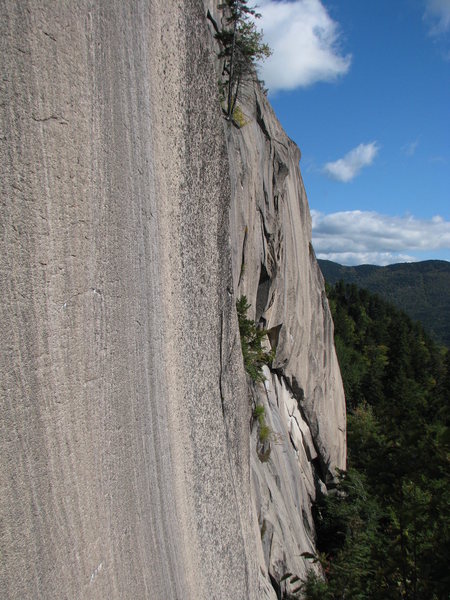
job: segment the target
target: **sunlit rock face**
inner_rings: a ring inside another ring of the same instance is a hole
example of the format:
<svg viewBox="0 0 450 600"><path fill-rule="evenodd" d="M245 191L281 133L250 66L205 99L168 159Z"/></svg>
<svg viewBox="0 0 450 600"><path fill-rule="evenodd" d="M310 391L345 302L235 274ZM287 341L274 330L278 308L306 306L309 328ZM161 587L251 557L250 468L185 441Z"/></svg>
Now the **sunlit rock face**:
<svg viewBox="0 0 450 600"><path fill-rule="evenodd" d="M208 22L201 2L131 1L5 1L0 4L1 49L1 251L0 476L0 597L14 599L167 599L259 598L258 571L250 519L249 434L250 409L240 353L233 296L229 236L230 176Z"/></svg>
<svg viewBox="0 0 450 600"><path fill-rule="evenodd" d="M249 599L274 598L285 569L302 576L306 567L300 553L315 550L311 502L346 459L343 394L332 342L332 328L321 276L310 247L310 217L298 167L299 150L287 139L260 90L247 87L241 106L249 123L239 130L223 119L217 94L216 50L206 6L200 0L77 1L4 1L1 5L2 68L0 158L4 175L0 181L2 206L0 410L0 597L15 599ZM243 293L250 299L254 317L268 328L276 357L265 384L249 385L243 368L235 303ZM263 403L271 430L270 457L258 441L251 403Z"/></svg>

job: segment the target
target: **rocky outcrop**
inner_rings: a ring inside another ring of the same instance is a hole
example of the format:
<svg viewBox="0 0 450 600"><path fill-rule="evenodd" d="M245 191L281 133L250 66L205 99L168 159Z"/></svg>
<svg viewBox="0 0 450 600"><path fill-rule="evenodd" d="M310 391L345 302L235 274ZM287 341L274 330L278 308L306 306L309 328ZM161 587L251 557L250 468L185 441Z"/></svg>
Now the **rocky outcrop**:
<svg viewBox="0 0 450 600"><path fill-rule="evenodd" d="M236 296L245 295L252 306L252 317L268 330L271 347L276 350L276 357L270 371L266 369L266 383L253 386L253 405L263 404L272 433L270 460L262 462L255 426L252 439L252 493L261 533L264 557L263 565L275 586L287 572L302 577L312 565L300 556L304 552L315 553L315 535L311 507L318 493L324 493L333 482L336 467L344 470L346 462L346 422L344 393L333 341L333 325L324 288L324 282L311 245L311 219L306 195L299 168L300 150L286 135L259 86L247 81L240 98L242 127L229 123L225 125L229 155L232 187L231 234L232 238L233 284ZM207 7L216 27L221 27L221 14L210 1ZM286 590L287 581L281 587Z"/></svg>
<svg viewBox="0 0 450 600"><path fill-rule="evenodd" d="M265 406L272 431L271 457L267 464L257 460L254 446L252 469L254 499L264 539L265 559L271 578L279 581L287 571L302 577L308 568L300 553L314 551L314 527L310 509L318 491L323 491L332 483L336 468L345 469L346 445L345 402L341 378L333 343L333 327L322 278L311 244L311 220L306 196L298 165L301 153L283 131L267 100L257 87L251 87L240 100L247 124L240 129L230 125L227 131L233 187L232 234L234 284L238 296L245 294L253 308L253 318L269 331L269 339L276 356L265 386L257 385L255 401Z"/></svg>
<svg viewBox="0 0 450 600"><path fill-rule="evenodd" d="M250 123L240 130L223 120L217 98L213 39L201 0L111 2L5 0L1 5L2 68L0 156L4 174L0 185L2 202L0 416L0 597L15 599L249 599L274 598L283 568L301 574L305 563L296 555L315 546L309 503L321 481L331 479L334 467L344 465L343 397L332 344L332 329L320 274L310 247L309 214L298 168L298 149L285 137L264 96L250 88L243 109ZM258 318L269 328L277 357L265 385L249 389L242 363L234 300L245 292ZM265 404L273 435L269 462L259 462L249 392Z"/></svg>
<svg viewBox="0 0 450 600"><path fill-rule="evenodd" d="M238 295L245 294L253 306L255 320L269 329L272 346L277 349L273 368L283 379L300 406L316 444L323 477L333 477L334 468L345 464L345 406L341 379L333 342L333 327L324 288L324 282L311 245L311 220L305 191L298 166L300 151L283 131L266 99L257 88L248 90L241 103L247 123L243 128L230 127L228 131L233 188L233 275Z"/></svg>

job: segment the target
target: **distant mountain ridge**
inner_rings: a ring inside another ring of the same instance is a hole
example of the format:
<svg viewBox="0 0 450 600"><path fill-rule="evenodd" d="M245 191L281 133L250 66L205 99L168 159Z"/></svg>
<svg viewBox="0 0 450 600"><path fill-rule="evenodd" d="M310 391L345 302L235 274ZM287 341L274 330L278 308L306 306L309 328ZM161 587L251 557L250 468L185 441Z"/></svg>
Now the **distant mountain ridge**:
<svg viewBox="0 0 450 600"><path fill-rule="evenodd" d="M450 347L450 262L438 260L431 260L412 263L401 263L385 266L368 265L352 266L345 266L326 260L318 260L321 269L326 282L333 285L340 280L357 285L379 295L403 310L413 319L421 322L426 331L437 341Z"/></svg>

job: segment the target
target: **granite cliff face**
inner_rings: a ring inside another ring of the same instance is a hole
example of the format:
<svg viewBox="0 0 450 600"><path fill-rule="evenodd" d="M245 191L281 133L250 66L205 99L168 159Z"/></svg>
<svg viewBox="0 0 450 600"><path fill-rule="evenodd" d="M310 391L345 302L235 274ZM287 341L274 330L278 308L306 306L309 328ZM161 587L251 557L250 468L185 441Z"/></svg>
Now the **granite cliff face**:
<svg viewBox="0 0 450 600"><path fill-rule="evenodd" d="M266 99L258 89L252 89L240 103L249 123L239 130L232 127L228 130L233 189L232 223L234 284L238 295L245 294L253 308L253 318L268 330L272 348L276 348L276 357L271 370L266 370L266 384L255 386L256 402L264 404L273 433L271 459L268 464L261 464L253 452L252 480L254 497L261 527L265 530L263 544L271 576L278 581L287 571L304 576L305 565L299 556L303 551L314 552L314 527L311 514L311 504L318 492L332 482L336 467L345 468L345 402L340 374L333 343L333 328L321 274L311 245L311 222L306 196L298 166L300 152L282 130Z"/></svg>
<svg viewBox="0 0 450 600"><path fill-rule="evenodd" d="M344 468L346 451L345 432L345 402L340 374L333 343L333 328L321 274L311 245L311 220L306 196L298 165L301 153L283 131L267 100L258 88L251 87L240 100L247 124L240 129L232 126L227 129L233 196L231 225L234 287L238 296L245 294L253 308L252 317L268 330L272 348L276 348L276 357L271 370L265 369L266 383L257 385L253 391L254 404L264 404L268 423L272 431L270 461L264 464L258 459L258 434L252 436L252 494L260 525L265 565L273 582L279 581L287 571L303 577L310 565L306 565L301 552L315 552L314 531L311 507L318 491L323 492L333 479L335 467Z"/></svg>
<svg viewBox="0 0 450 600"><path fill-rule="evenodd" d="M283 132L263 94L249 88L241 105L249 124L239 130L223 120L217 96L215 46L206 9L218 20L216 8L198 1L69 2L4 0L1 4L2 65L0 158L4 173L1 184L1 274L0 597L16 599L59 598L249 599L274 598L285 569L302 576L306 567L300 553L315 548L310 500L345 462L345 422L343 393L332 341L332 327L321 277L310 244L310 217L298 167L299 151ZM277 356L265 385L249 386L242 364L235 301L243 293L251 300L255 318L269 328ZM261 463L250 398L264 403L272 434L270 461Z"/></svg>

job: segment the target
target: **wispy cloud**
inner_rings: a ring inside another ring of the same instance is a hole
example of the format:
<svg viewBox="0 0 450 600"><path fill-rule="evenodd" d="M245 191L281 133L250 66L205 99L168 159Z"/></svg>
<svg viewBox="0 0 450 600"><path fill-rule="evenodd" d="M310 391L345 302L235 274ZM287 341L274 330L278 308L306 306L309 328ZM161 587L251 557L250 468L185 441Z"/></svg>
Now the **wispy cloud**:
<svg viewBox="0 0 450 600"><path fill-rule="evenodd" d="M331 18L320 0L297 0L291 1L259 0L258 11L263 16L258 24L262 27L265 40L273 50L273 55L261 65L260 74L271 92L279 90L287 90L308 86L320 81L332 81L348 72L351 62L351 55L342 53L340 45L340 32L338 24Z"/></svg>
<svg viewBox="0 0 450 600"><path fill-rule="evenodd" d="M326 215L312 209L313 244L318 257L349 265L369 263L383 265L417 260L411 255L411 252L450 249L450 223L437 215L430 220L417 219L411 216L395 217L380 214L375 212L353 211L338 212Z"/></svg>
<svg viewBox="0 0 450 600"><path fill-rule="evenodd" d="M433 35L438 36L446 33L450 31L450 4L449 0L427 0L426 3L425 19L430 23L430 33Z"/></svg>
<svg viewBox="0 0 450 600"><path fill-rule="evenodd" d="M432 156L429 158L429 162L431 163L438 164L447 164L448 160L448 158L444 156L436 155L438 156Z"/></svg>
<svg viewBox="0 0 450 600"><path fill-rule="evenodd" d="M410 157L414 155L416 151L419 144L419 139L417 139L404 145L402 148L403 153L407 156Z"/></svg>
<svg viewBox="0 0 450 600"><path fill-rule="evenodd" d="M378 147L376 142L372 142L367 144L361 144L349 152L343 157L333 162L326 163L323 169L324 173L331 178L343 182L348 182L355 178L363 168L372 164L378 152Z"/></svg>

